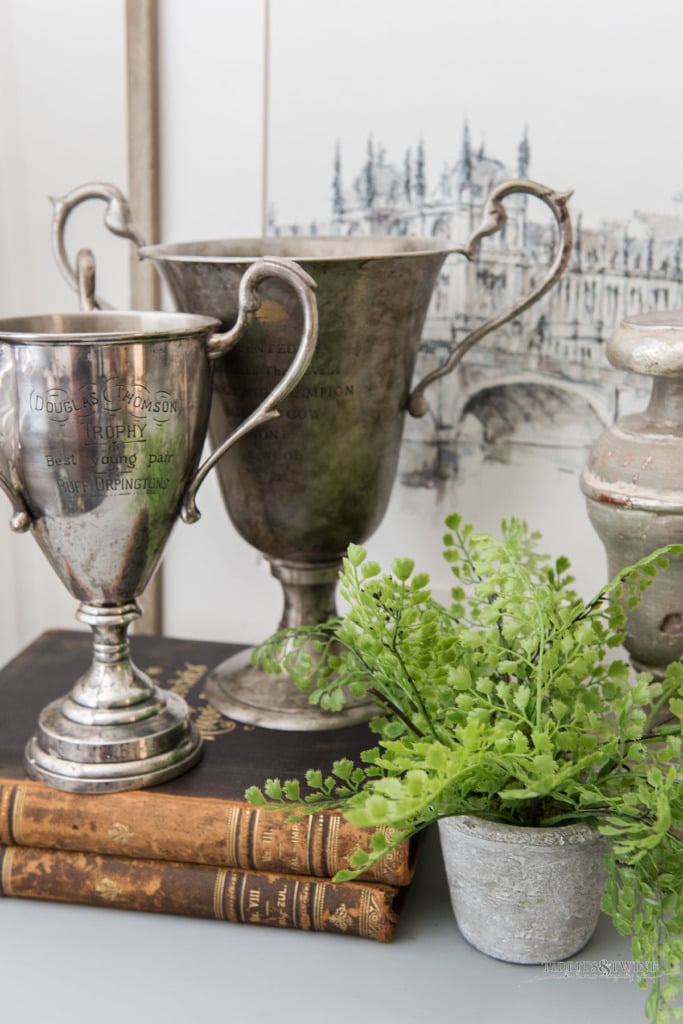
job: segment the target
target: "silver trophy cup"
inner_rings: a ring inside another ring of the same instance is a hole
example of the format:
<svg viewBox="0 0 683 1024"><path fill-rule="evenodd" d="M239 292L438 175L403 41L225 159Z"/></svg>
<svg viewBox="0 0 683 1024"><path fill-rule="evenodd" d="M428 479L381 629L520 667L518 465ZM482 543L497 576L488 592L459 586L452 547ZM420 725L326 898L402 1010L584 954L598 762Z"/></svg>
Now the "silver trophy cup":
<svg viewBox="0 0 683 1024"><path fill-rule="evenodd" d="M406 411L417 417L426 413L426 386L453 369L474 343L536 302L559 279L570 257L572 233L567 207L568 196L530 181L512 181L494 190L485 206L482 222L464 247L441 239L392 236L307 237L222 240L145 246L134 226L125 198L114 186L102 183L84 185L55 202L53 241L57 261L69 280L76 281L64 245L65 224L74 206L93 197L106 201L105 223L116 234L133 240L141 257L152 260L182 310L215 315L225 327L235 320L234 300L241 277L263 253L292 258L315 279L320 325L316 354L298 390L283 404L276 445L270 429L255 431L220 462L218 476L228 515L241 536L265 555L285 594L281 628L326 622L335 615L335 589L342 558L350 542L363 543L383 520L395 478ZM482 239L505 227L504 199L532 194L550 208L559 230L550 268L514 306L484 323L455 346L447 362L411 385L423 326L436 281L448 255L456 252L472 260ZM234 427L281 372L301 325L300 312L277 281L264 288L264 317L251 325L249 343L217 361L209 433L215 439ZM374 706L349 700L343 712L331 714L314 707L280 675L273 676L251 664L248 650L214 669L206 692L214 706L236 720L278 729L325 729L369 718Z"/></svg>
<svg viewBox="0 0 683 1024"><path fill-rule="evenodd" d="M228 333L217 333L218 323L214 318L179 313L93 312L0 319L0 485L13 503L12 529L30 530L58 577L79 603L77 618L93 629L93 661L68 695L46 706L25 752L27 774L60 789L79 792L115 791L152 785L183 773L200 758L201 740L181 697L157 688L130 660L127 627L141 614L137 601L157 566L177 517L196 520L195 490L213 464L245 433L279 415L273 406L298 382L313 352L316 335L315 307L307 277L294 265L261 260L241 282L237 323ZM294 362L255 412L234 427L202 467L198 465L206 434L212 391L212 364L242 336L251 312L260 307L255 288L276 273L304 307L304 325ZM87 254L82 254L80 282L93 277Z"/></svg>

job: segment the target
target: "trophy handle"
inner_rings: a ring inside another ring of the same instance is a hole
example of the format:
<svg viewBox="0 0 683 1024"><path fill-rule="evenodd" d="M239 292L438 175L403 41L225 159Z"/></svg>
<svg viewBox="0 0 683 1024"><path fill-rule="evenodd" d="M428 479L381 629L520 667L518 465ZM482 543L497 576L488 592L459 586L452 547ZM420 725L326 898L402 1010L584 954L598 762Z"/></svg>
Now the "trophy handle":
<svg viewBox="0 0 683 1024"><path fill-rule="evenodd" d="M213 359L228 352L238 341L248 324L250 315L260 307L260 300L255 292L259 281L274 277L284 279L296 292L304 314L304 325L298 349L287 371L270 393L242 423L202 464L186 492L181 511L183 521L191 524L201 517L196 505L196 492L211 469L236 441L255 428L280 415L275 406L290 393L299 382L308 368L316 348L318 325L318 315L314 292L315 282L299 265L289 260L265 257L250 265L240 280L238 317L234 326L227 332L214 335L207 344L208 357Z"/></svg>
<svg viewBox="0 0 683 1024"><path fill-rule="evenodd" d="M52 248L58 267L71 287L78 292L83 304L78 268L72 265L67 255L65 243L65 232L67 220L74 209L83 202L93 199L101 199L107 204L104 216L104 224L113 234L131 240L138 248L146 244L134 225L130 207L124 195L115 185L104 182L94 182L78 186L63 197L51 197L54 209L52 225ZM83 308L98 309L109 309L112 305L94 294L91 305Z"/></svg>
<svg viewBox="0 0 683 1024"><path fill-rule="evenodd" d="M473 259L483 238L501 230L505 225L507 217L503 204L504 198L516 194L529 194L539 199L549 207L557 222L560 242L551 266L541 283L509 309L478 327L457 344L443 365L428 373L413 390L409 398L408 409L413 417L422 417L429 409L424 393L431 383L452 371L476 342L516 316L532 305L552 287L563 273L571 256L573 237L572 226L567 204L573 192L557 192L544 185L528 180L515 180L503 184L494 190L488 198L481 223L465 247L452 250L463 255L469 260Z"/></svg>
<svg viewBox="0 0 683 1024"><path fill-rule="evenodd" d="M13 531L18 533L25 532L30 528L32 521L32 516L24 499L16 488L7 478L4 474L0 473L0 487L5 493L9 499L13 508L13 512L10 522L10 526Z"/></svg>

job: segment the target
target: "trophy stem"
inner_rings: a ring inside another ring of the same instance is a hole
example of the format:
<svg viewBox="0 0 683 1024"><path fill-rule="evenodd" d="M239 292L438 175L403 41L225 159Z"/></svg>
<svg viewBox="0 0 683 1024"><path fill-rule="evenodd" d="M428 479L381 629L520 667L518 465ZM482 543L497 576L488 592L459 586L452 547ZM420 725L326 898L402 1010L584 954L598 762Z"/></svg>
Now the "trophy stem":
<svg viewBox="0 0 683 1024"><path fill-rule="evenodd" d="M298 628L304 625L319 624L325 623L337 615L335 596L338 578L341 567L341 559L316 565L272 559L270 562L272 575L280 582L283 590L284 606L279 629Z"/></svg>
<svg viewBox="0 0 683 1024"><path fill-rule="evenodd" d="M136 601L121 606L105 607L81 604L76 614L77 619L93 629L93 660L90 668L77 682L71 692L71 697L75 704L83 707L85 716L78 720L86 721L89 708L102 712L102 722L113 709L122 709L130 721L147 716L139 706L153 699L155 689L150 679L131 662L129 641L127 632L129 624L142 615Z"/></svg>
<svg viewBox="0 0 683 1024"><path fill-rule="evenodd" d="M358 701L350 696L341 712L329 712L309 703L308 694L297 689L288 673L269 674L251 663L253 648L249 648L225 661L210 673L205 690L206 699L222 714L239 722L273 729L295 731L319 731L342 728L368 721L377 711L372 701ZM272 574L283 587L284 606L279 628L297 628L303 625L323 624L336 616L335 591L342 559L337 558L323 563L301 563L274 559L270 560Z"/></svg>
<svg viewBox="0 0 683 1024"><path fill-rule="evenodd" d="M105 607L81 603L76 617L93 629L93 659L90 667L78 680L68 695L49 704L40 714L37 731L25 748L25 767L30 777L69 792L104 793L152 786L182 774L198 761L201 755L201 738L190 717L186 702L176 694L161 690L131 661L127 631L129 624L141 614L137 601Z"/></svg>

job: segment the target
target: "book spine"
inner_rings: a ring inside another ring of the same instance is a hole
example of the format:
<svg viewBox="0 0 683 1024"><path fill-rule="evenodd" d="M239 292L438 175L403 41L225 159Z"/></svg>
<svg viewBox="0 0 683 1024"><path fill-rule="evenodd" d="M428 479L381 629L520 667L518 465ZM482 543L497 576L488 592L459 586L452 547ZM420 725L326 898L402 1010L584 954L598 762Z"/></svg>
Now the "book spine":
<svg viewBox="0 0 683 1024"><path fill-rule="evenodd" d="M0 895L187 916L358 936L386 943L393 939L398 917L396 905L399 888L353 882L340 884L318 878L212 867L200 865L14 846L0 846Z"/></svg>
<svg viewBox="0 0 683 1024"><path fill-rule="evenodd" d="M206 864L216 866L330 878L341 868L347 868L350 855L360 846L368 848L372 830L351 825L339 812L320 812L291 821L287 812L268 810L237 801L168 795L144 791L99 795L69 794L32 781L0 780L0 843ZM406 842L398 846L361 877L365 880L406 886L414 873L414 846Z"/></svg>

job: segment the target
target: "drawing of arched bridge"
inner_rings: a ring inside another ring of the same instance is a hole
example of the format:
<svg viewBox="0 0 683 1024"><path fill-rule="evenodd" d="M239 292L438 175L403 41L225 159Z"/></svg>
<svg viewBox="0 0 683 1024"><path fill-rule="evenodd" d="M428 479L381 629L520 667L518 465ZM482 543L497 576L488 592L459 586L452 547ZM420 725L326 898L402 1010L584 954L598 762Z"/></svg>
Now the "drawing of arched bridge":
<svg viewBox="0 0 683 1024"><path fill-rule="evenodd" d="M427 392L429 411L422 421L407 417L399 473L404 487L441 488L461 472L463 456L504 463L531 457L546 459L571 472L579 472L596 437L626 409L644 400L650 383L619 371L606 362L604 341L580 335L573 323L543 322L543 311L503 330L503 336L473 347L451 373L434 382ZM428 322L418 361L415 380L446 362L452 347L473 325L457 327L454 319L451 323L449 340L434 338L439 326ZM514 341L519 336L526 340L522 347Z"/></svg>

